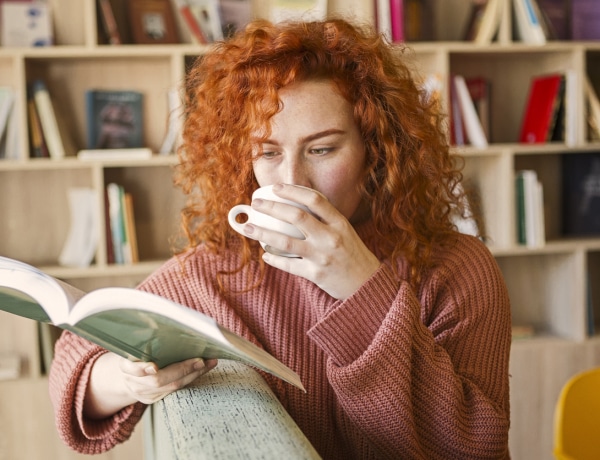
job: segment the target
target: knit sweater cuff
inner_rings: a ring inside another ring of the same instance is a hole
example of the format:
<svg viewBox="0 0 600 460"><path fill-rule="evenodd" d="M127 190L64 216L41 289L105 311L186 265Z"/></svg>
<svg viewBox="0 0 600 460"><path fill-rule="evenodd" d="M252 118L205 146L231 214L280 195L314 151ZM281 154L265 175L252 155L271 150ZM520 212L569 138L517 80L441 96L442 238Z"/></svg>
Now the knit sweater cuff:
<svg viewBox="0 0 600 460"><path fill-rule="evenodd" d="M364 285L350 297L342 301L337 301L321 320L308 331L308 335L329 357L337 366L345 366L350 364L360 357L373 341L376 334L389 311L398 291L399 283L389 266L382 264L379 268Z"/></svg>

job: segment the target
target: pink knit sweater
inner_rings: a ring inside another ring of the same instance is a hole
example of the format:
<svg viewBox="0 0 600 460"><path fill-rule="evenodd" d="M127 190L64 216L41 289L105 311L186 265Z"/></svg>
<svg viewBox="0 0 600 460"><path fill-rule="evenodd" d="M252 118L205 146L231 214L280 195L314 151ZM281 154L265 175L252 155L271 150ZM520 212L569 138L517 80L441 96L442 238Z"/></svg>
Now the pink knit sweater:
<svg viewBox="0 0 600 460"><path fill-rule="evenodd" d="M500 272L488 249L477 239L461 235L453 245L435 254L435 265L415 291L405 280L408 268L402 264L397 278L386 263L351 297L343 301L334 299L307 280L267 266L266 277L259 287L243 293L249 281L247 270L224 279L228 283L225 295L216 288L216 273L237 267L237 255L232 252L217 256L199 248L186 261L184 275L179 261L173 259L148 278L140 287L209 314L226 327L260 345L299 374L307 390L307 394L266 374L266 379L290 414L325 459L459 459L508 458L509 400L508 363L511 338L509 298ZM136 404L103 421L86 420L82 415L82 402L91 367L103 350L67 332L58 343L50 377L50 394L54 405L59 433L66 443L82 453L98 453L128 439L146 406Z"/></svg>

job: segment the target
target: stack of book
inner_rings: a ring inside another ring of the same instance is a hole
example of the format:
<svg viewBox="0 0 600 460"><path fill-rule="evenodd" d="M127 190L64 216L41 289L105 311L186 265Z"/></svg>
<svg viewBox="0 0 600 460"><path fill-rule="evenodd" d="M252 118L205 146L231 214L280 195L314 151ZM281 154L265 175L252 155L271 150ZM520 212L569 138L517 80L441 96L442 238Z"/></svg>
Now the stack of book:
<svg viewBox="0 0 600 460"><path fill-rule="evenodd" d="M109 183L106 188L106 202L105 206L107 246L107 259L109 263L120 264L129 264L139 262L138 249L132 195L125 191L124 187L116 183Z"/></svg>
<svg viewBox="0 0 600 460"><path fill-rule="evenodd" d="M530 247L542 247L545 243L545 218L543 192L543 185L539 180L536 170L521 170L516 173L515 193L516 199L517 239L518 244Z"/></svg>

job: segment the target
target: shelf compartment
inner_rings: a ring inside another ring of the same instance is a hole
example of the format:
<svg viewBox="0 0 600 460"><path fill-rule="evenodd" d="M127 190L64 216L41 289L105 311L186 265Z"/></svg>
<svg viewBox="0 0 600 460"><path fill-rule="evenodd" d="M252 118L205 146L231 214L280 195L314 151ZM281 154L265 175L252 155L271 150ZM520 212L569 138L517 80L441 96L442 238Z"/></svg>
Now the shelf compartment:
<svg viewBox="0 0 600 460"><path fill-rule="evenodd" d="M551 253L526 253L507 257L495 255L503 274L508 288L510 298L513 324L520 326L532 326L538 335L549 335L576 341L583 341L586 336L586 323L584 307L585 252L581 250Z"/></svg>

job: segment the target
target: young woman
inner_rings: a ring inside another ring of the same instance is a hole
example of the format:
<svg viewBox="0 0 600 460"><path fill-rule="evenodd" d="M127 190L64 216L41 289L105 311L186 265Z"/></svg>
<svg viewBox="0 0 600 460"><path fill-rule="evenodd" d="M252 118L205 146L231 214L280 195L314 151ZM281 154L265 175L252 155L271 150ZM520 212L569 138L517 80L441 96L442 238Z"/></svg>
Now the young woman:
<svg viewBox="0 0 600 460"><path fill-rule="evenodd" d="M307 394L265 374L275 393L322 456L328 459L375 458L454 459L508 458L510 306L502 276L491 254L479 239L456 232L450 214L461 210L458 161L450 153L440 114L418 89L400 53L375 33L338 19L321 22L278 24L257 21L226 42L220 43L192 67L187 82L186 116L177 182L190 199L182 214L188 245L138 287L201 311L270 352L300 375ZM60 434L73 449L88 453L104 451L128 438L147 405L196 379L218 363L194 359L159 369L154 364L130 362L66 332L59 340L49 382ZM242 236L228 226L227 214L232 205L249 201L256 187L274 184L276 195L305 205L312 213L281 203L255 199L253 208L298 226L306 239L296 239L247 223ZM257 241L301 256L290 259L263 251Z"/></svg>

